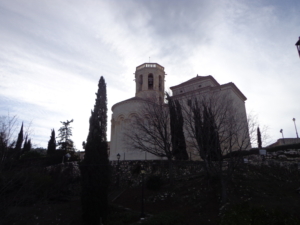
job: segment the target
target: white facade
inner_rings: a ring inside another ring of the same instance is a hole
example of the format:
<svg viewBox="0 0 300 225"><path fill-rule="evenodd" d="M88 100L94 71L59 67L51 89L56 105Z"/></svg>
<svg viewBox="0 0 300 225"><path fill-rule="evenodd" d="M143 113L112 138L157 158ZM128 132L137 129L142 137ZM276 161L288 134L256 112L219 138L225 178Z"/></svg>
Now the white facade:
<svg viewBox="0 0 300 225"><path fill-rule="evenodd" d="M234 151L239 149L248 150L251 148L250 140L248 130L248 124L245 103L247 99L239 89L232 82L221 85L210 75L206 76L197 76L185 82L170 88L173 93L173 98L179 100L183 106L187 106L192 99L199 99L197 100L205 99L213 104L217 105L216 110L220 110L220 113L216 112L218 118L225 112L234 116L235 127L223 133L223 138L228 139L230 135L224 133L228 132L237 132L239 136L236 138L231 138L233 143L230 150ZM189 138L188 131L189 129L186 123L184 129L188 153L191 154L193 159L200 159L198 151L195 148L196 143ZM228 143L227 141L223 141L222 148L229 150ZM222 126L222 122L216 122L221 126ZM224 123L223 123L223 127L229 125ZM228 153L224 149L224 154Z"/></svg>
<svg viewBox="0 0 300 225"><path fill-rule="evenodd" d="M117 154L120 154L121 159L130 160L134 160L145 159L150 160L161 159L161 158L151 154L136 150L134 150L127 144L125 139L124 132L128 132L128 126L133 116L138 113L138 111L141 106L143 101L154 96L162 102L164 98L164 88L165 72L163 67L156 63L144 63L136 68L135 76L136 90L135 97L118 103L112 106L111 133L111 144L109 160L117 160Z"/></svg>
<svg viewBox="0 0 300 225"><path fill-rule="evenodd" d="M112 106L111 133L110 160L117 160L117 154L120 154L122 160L141 160L148 159L146 160L162 159L154 155L130 148L126 142L124 132L130 132L128 126L136 113L137 115L143 101L154 96L162 102L164 98L165 76L166 75L163 67L156 63L144 63L136 68L135 76L136 90L135 97L118 103ZM207 94L209 95L213 93L223 93L231 98L234 102L235 108L237 108L245 121L247 120L245 105L246 98L238 88L232 83L220 85L212 76L198 76L176 86L172 87L173 97L180 100L185 101L191 96L199 96ZM187 150L189 155L192 155L193 159L199 159L198 155L193 148L190 148L187 142Z"/></svg>

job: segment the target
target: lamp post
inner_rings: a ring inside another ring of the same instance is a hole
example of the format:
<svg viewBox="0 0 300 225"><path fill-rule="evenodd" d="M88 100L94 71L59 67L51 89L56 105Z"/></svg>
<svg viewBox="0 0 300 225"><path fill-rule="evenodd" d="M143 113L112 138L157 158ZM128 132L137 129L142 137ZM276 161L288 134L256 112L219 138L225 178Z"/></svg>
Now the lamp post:
<svg viewBox="0 0 300 225"><path fill-rule="evenodd" d="M297 119L293 118L293 120L295 128L297 138L299 138L296 126L295 121Z"/></svg>
<svg viewBox="0 0 300 225"><path fill-rule="evenodd" d="M145 171L143 167L143 165L141 169L142 179L142 192L141 207L141 213L140 218L142 221L145 217L144 210L144 177Z"/></svg>
<svg viewBox="0 0 300 225"><path fill-rule="evenodd" d="M283 132L283 129L281 129L280 132L282 135L284 145L285 143Z"/></svg>
<svg viewBox="0 0 300 225"><path fill-rule="evenodd" d="M300 36L299 39L296 43L297 44L295 44L300 58Z"/></svg>
<svg viewBox="0 0 300 225"><path fill-rule="evenodd" d="M119 178L120 170L120 164L119 163L120 155L118 152L117 157L118 161L117 168L117 186L119 189L119 182L120 176Z"/></svg>

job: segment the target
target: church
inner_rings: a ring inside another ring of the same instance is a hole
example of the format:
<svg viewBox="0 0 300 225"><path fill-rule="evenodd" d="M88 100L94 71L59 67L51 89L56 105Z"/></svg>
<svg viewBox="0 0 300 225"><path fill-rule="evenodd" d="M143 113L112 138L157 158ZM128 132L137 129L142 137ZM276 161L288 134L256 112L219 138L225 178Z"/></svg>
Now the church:
<svg viewBox="0 0 300 225"><path fill-rule="evenodd" d="M157 63L145 63L135 68L135 81L136 87L135 96L129 99L117 103L112 106L111 131L111 137L109 159L112 160L117 160L117 155L119 154L121 160L161 160L162 158L146 152L130 148L126 142L125 132L129 132L128 127L134 116L138 113L140 108L145 100L153 96L161 102L164 102L165 90L165 68ZM245 104L246 98L242 92L238 89L234 83L220 84L210 75L206 76L197 76L199 75L186 81L178 85L171 87L172 93L172 97L181 101L186 101L191 96L198 96L211 95L214 93L222 93L231 98L237 110L242 117L241 119L247 124L247 118ZM200 159L196 150L187 143L187 151L192 160L198 160ZM248 137L246 149L250 149L250 139ZM188 138L186 136L186 142L188 142Z"/></svg>

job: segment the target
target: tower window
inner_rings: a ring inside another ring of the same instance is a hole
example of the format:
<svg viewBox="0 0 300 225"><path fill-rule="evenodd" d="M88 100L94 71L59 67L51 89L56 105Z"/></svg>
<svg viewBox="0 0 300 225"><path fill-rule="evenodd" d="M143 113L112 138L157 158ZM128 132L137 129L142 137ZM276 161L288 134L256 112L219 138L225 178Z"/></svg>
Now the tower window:
<svg viewBox="0 0 300 225"><path fill-rule="evenodd" d="M148 88L149 90L153 90L153 76L154 75L150 74L148 76Z"/></svg>

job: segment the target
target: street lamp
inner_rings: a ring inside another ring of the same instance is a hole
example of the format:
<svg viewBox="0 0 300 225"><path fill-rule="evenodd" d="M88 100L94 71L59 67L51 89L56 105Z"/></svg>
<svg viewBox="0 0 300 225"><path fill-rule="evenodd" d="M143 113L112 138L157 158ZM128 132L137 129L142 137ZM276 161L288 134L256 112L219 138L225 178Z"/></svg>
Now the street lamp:
<svg viewBox="0 0 300 225"><path fill-rule="evenodd" d="M295 127L297 139L298 137L299 139L298 134L295 122L295 120L297 119L293 118L294 125Z"/></svg>
<svg viewBox="0 0 300 225"><path fill-rule="evenodd" d="M141 209L141 213L140 218L142 221L145 217L144 210L144 177L145 171L143 167L143 164L141 168L142 180L142 194Z"/></svg>
<svg viewBox="0 0 300 225"><path fill-rule="evenodd" d="M120 176L119 178L120 168L119 162L120 156L119 152L117 155L118 162L117 167L117 187L119 187L119 180Z"/></svg>
<svg viewBox="0 0 300 225"><path fill-rule="evenodd" d="M299 39L296 43L295 45L296 45L299 56L300 58L300 36Z"/></svg>
<svg viewBox="0 0 300 225"><path fill-rule="evenodd" d="M282 130L281 128L280 133L282 133L283 142L285 145L285 142L283 132L283 128Z"/></svg>

